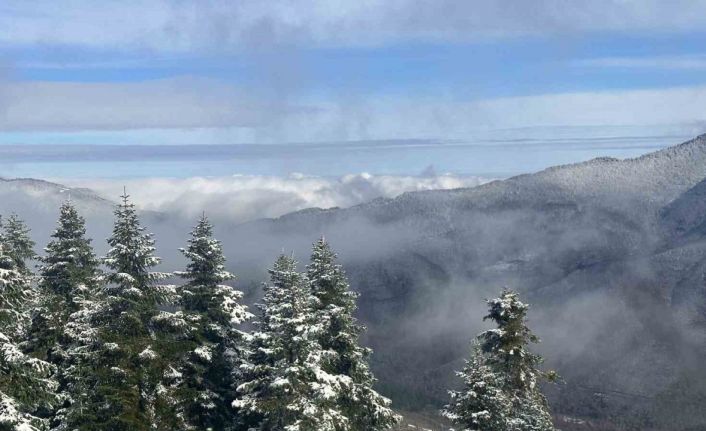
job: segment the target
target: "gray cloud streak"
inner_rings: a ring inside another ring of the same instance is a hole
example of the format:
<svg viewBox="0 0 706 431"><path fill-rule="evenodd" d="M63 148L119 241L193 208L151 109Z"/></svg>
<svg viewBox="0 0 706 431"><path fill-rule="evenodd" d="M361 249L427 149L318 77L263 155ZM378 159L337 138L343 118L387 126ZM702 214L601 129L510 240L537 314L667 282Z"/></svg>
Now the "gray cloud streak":
<svg viewBox="0 0 706 431"><path fill-rule="evenodd" d="M0 41L9 44L51 43L95 47L136 48L157 51L180 51L204 48L220 50L242 50L254 46L291 45L308 46L346 46L377 45L409 41L471 41L530 35L565 34L602 31L652 31L675 32L701 29L706 22L703 1L632 1L602 0L590 2L567 2L547 0L530 2L513 0L491 2L455 0L363 0L358 2L313 0L297 1L288 0L231 2L218 0L194 3L164 0L158 1L133 0L111 3L80 0L71 3L72 7L47 1L30 3L17 1L4 3L0 20Z"/></svg>
<svg viewBox="0 0 706 431"><path fill-rule="evenodd" d="M347 98L332 101L302 100L293 89L296 85L283 84L264 97L258 90L227 85L219 81L187 78L133 83L12 82L0 85L0 130L74 130L164 128L241 128L252 139L275 142L290 141L322 141L368 139L465 138L480 130L520 127L557 126L692 124L706 121L706 115L701 108L706 98L706 87L700 86L647 90L553 94L460 102L449 100L423 101L406 97L371 97L359 104L349 104ZM274 76L273 82L284 78Z"/></svg>

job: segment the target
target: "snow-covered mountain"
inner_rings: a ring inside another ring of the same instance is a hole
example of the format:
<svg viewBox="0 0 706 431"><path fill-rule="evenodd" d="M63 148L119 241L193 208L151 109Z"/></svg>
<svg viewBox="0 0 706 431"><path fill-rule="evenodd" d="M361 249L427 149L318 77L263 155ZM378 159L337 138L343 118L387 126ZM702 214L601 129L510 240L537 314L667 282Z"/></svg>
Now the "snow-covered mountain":
<svg viewBox="0 0 706 431"><path fill-rule="evenodd" d="M535 306L530 318L545 340L541 349L568 382L553 399L559 409L584 413L609 416L625 406L636 410L635 417L665 408L660 403L695 373L703 381L706 374L691 363L704 354L706 328L697 324L705 297L706 249L696 235L678 243L673 240L687 227L673 228L682 219L697 227L706 221L706 209L698 191L706 175L706 135L683 144L631 160L599 159L550 169L468 189L408 193L394 199L380 199L348 209L308 210L225 229L230 258L247 268L259 268L284 248L306 260L308 243L323 233L340 252L356 287L361 293L361 314L370 328L369 341L376 350L375 365L384 387L396 400L416 407L443 402L445 386L465 355L469 338L482 327L483 300L505 286L516 288ZM681 394L687 398L706 391L706 385L695 386ZM595 393L611 398L609 403Z"/></svg>
<svg viewBox="0 0 706 431"><path fill-rule="evenodd" d="M659 421L690 407L693 399L706 395L706 371L699 364L705 352L706 258L706 135L677 146L629 160L602 158L499 181L472 188L407 193L393 199L379 199L347 209L312 209L248 223L216 226L233 271L240 275L239 285L256 299L258 283L278 253L293 251L303 264L307 260L310 244L323 234L338 251L355 287L361 294L359 314L369 329L366 341L375 349L374 367L380 380L380 389L405 408L438 407L445 399L445 390L466 354L470 338L483 327L484 299L506 286L517 289L532 305L531 324L545 341L539 348L567 382L552 394L552 403L558 412L608 419L616 415ZM0 181L0 213L15 211L30 222L41 242L55 221L57 204L67 196L61 185L31 180ZM183 244L191 222L172 214L145 213L145 225L156 234L158 248L168 270L182 265L175 249ZM84 190L73 190L70 195L87 215L90 231L100 252L110 226L112 204ZM680 415L702 426L706 417L692 413Z"/></svg>

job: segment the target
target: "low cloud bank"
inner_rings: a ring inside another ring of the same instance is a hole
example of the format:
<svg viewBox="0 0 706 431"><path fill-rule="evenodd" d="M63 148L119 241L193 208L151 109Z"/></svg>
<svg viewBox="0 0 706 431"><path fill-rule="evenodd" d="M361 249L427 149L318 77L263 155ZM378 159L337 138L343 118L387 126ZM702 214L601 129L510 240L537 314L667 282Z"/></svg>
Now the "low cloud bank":
<svg viewBox="0 0 706 431"><path fill-rule="evenodd" d="M122 193L123 184L141 209L168 212L191 218L197 217L204 210L214 219L227 219L233 222L241 222L266 217L276 217L294 211L312 207L324 208L353 206L378 197L394 197L409 191L471 187L486 183L489 179L473 176L437 175L429 171L419 176L389 176L364 173L347 175L339 178L330 178L293 174L286 177L269 176L237 175L226 177L194 177L181 179L163 178L134 179L122 181L97 180L93 181L78 180L71 185L91 188L106 197L114 200Z"/></svg>

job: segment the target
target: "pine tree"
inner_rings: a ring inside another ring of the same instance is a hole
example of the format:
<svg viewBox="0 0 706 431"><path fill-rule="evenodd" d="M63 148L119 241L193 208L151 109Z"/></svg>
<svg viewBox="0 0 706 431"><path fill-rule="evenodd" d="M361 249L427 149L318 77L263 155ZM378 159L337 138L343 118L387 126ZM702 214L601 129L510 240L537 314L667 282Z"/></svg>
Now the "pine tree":
<svg viewBox="0 0 706 431"><path fill-rule="evenodd" d="M59 375L59 394L63 405L56 413L51 423L51 431L74 431L79 430L86 431L95 429L94 425L100 421L101 408L97 404L101 398L95 393L95 389L100 382L96 373L96 369L100 353L99 327L97 325L99 313L106 308L105 297L101 291L94 291L86 290L77 292L77 296L72 301L77 310L69 315L62 333L62 337L66 344L66 352L62 360Z"/></svg>
<svg viewBox="0 0 706 431"><path fill-rule="evenodd" d="M33 317L27 347L32 356L45 360L57 367L58 394L63 404L58 412L59 418L51 422L52 428L58 427L63 421L65 416L79 397L84 397L83 392L76 392L78 379L84 376L74 376L74 372L79 366L77 352L87 347L70 331L75 330L74 313L78 313L86 303L96 297L99 280L98 262L91 247L91 240L86 238L85 220L79 214L71 202L67 201L61 207L56 229L51 236L51 240L45 249L46 255L40 258L38 290L39 298ZM81 328L81 337L85 337L89 328Z"/></svg>
<svg viewBox="0 0 706 431"><path fill-rule="evenodd" d="M463 371L456 374L463 380L464 391L450 391L451 403L446 408L445 415L454 422L463 426L465 430L494 431L505 431L509 429L509 420L511 413L512 402L504 390L504 383L500 376L489 366L485 362L485 356L478 345L474 343L472 354Z"/></svg>
<svg viewBox="0 0 706 431"><path fill-rule="evenodd" d="M88 396L76 401L76 409L63 412L62 417L66 419L59 429L72 429L151 430L164 419L166 424L171 416L162 409L168 404L161 399L164 371L168 367L162 360L171 348L160 335L160 328L170 314L159 310L159 305L168 298L168 287L156 285L158 281L168 275L150 271L160 260L154 254L154 243L151 234L145 234L134 206L124 193L121 205L116 206L114 228L108 242L111 247L104 261L110 271L106 275L107 283L97 301L85 305L70 317L70 333L84 342L73 353L84 358L72 372L73 376L84 375L84 381L73 379L73 385L83 385L90 388ZM81 329L88 331L85 335L78 333Z"/></svg>
<svg viewBox="0 0 706 431"><path fill-rule="evenodd" d="M251 416L255 425L250 429L262 431L328 431L347 429L347 419L341 412L337 403L343 390L350 385L350 379L329 374L322 369L323 353L317 340L321 328L314 319L310 289L307 279L296 271L296 262L290 257L280 255L270 272L271 283L265 289L258 329L252 336L252 346L248 364L243 366L245 381L238 389L242 396L234 402L234 407Z"/></svg>
<svg viewBox="0 0 706 431"><path fill-rule="evenodd" d="M220 242L213 238L212 226L204 215L192 231L187 248L181 250L188 260L186 270L177 274L188 281L178 289L179 304L190 329L183 336L189 340L178 367L182 377L178 393L187 422L192 429L230 430L234 428L238 422L235 410L231 406L236 396L235 391L240 368L246 353L246 335L238 329L239 325L251 317L246 307L241 305L242 293L222 283L235 277L224 269L225 260Z"/></svg>
<svg viewBox="0 0 706 431"><path fill-rule="evenodd" d="M552 373L544 373L538 368L543 361L541 357L528 351L528 344L540 342L526 325L527 305L521 302L515 292L504 290L500 297L488 301L489 313L484 319L491 319L498 327L479 334L476 339L472 356L460 376L464 383L464 391L451 391L451 403L446 407L445 415L468 430L491 431L550 431L554 429L547 401L540 391L539 384L542 379L554 380L556 376Z"/></svg>
<svg viewBox="0 0 706 431"><path fill-rule="evenodd" d="M16 214L12 214L2 225L3 230L2 239L5 249L5 254L12 259L17 270L26 274L30 273L28 261L36 258L36 254L34 251L35 243L30 237L30 230L22 220Z"/></svg>
<svg viewBox="0 0 706 431"><path fill-rule="evenodd" d="M25 340L30 323L30 312L36 300L36 293L33 289L28 276L17 268L14 259L4 253L4 247L0 245L0 430L44 430L48 422L48 418L55 406L57 399L54 393L57 388L54 376L57 368L42 360L24 353L21 343Z"/></svg>
<svg viewBox="0 0 706 431"><path fill-rule="evenodd" d="M372 350L359 346L359 337L364 329L353 316L356 309L357 294L351 291L345 274L341 266L336 263L336 256L326 241L322 238L314 244L310 263L307 267L307 274L314 299L314 319L323 326L317 340L324 352L323 370L333 375L344 376L350 379L350 384L338 401L348 420L347 430L370 431L387 429L398 423L400 418L390 409L390 401L379 394L372 388L375 380L369 368L368 359Z"/></svg>
<svg viewBox="0 0 706 431"><path fill-rule="evenodd" d="M56 229L51 235L52 239L45 248L46 255L40 258L38 289L40 294L39 309L35 313L32 325L30 344L34 355L59 365L66 354L69 340L63 336L63 330L71 314L79 310L80 306L78 302L95 293L98 281L98 262L91 246L91 240L86 237L85 219L79 215L72 203L68 201L61 206Z"/></svg>

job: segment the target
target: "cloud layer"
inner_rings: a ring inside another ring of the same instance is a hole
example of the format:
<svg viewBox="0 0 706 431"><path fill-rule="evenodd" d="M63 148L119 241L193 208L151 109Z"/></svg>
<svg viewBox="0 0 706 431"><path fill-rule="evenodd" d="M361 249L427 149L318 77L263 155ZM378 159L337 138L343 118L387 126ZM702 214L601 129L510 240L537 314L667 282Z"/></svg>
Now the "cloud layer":
<svg viewBox="0 0 706 431"><path fill-rule="evenodd" d="M17 45L38 44L56 44L161 51L185 51L203 48L240 50L267 45L338 46L377 45L410 41L470 41L504 37L604 31L655 31L674 32L701 29L706 23L703 1L674 0L670 1L647 0L643 1L600 0L589 2L545 0L528 2L520 0L488 1L448 0L367 0L349 1L305 0L239 1L207 0L196 3L167 0L129 0L118 2L97 2L89 0L74 0L69 4L46 1L35 2L7 1L0 8L0 43Z"/></svg>
<svg viewBox="0 0 706 431"><path fill-rule="evenodd" d="M469 0L321 0L223 1L135 0L100 2L76 0L60 4L43 0L31 3L11 0L0 5L0 144L204 144L323 142L406 139L474 141L488 131L525 128L588 127L618 127L675 126L679 134L700 134L706 121L706 86L698 71L706 67L699 38L706 22L706 1L643 1L601 0L589 2L499 0L493 2ZM376 172L417 172L418 165L405 171L388 169ZM335 173L373 170L357 166ZM212 174L250 171L235 169ZM648 55L643 49L655 42Z"/></svg>
<svg viewBox="0 0 706 431"><path fill-rule="evenodd" d="M696 70L698 71L706 69L706 56L702 55L680 55L676 56L662 56L640 57L605 57L573 61L573 65L577 67L588 68L646 69L679 70Z"/></svg>
<svg viewBox="0 0 706 431"><path fill-rule="evenodd" d="M706 112L702 108L706 98L706 85L648 90L631 90L607 92L584 92L488 99L463 102L449 99L426 100L420 97L376 96L356 101L344 98L336 100L281 100L268 103L242 88L214 80L183 78L132 83L100 83L26 82L0 84L0 130L114 130L156 128L230 128L219 143L265 141L272 142L426 138L439 139L463 139L480 130L526 127L553 126L700 124L706 121Z"/></svg>
<svg viewBox="0 0 706 431"><path fill-rule="evenodd" d="M408 191L472 187L490 180L477 177L465 177L450 175L436 175L430 171L426 176L376 176L365 173L349 175L334 179L294 174L288 177L263 176L201 177L181 179L158 178L122 181L75 181L68 184L92 188L106 197L113 198L121 194L124 185L136 203L143 209L173 213L192 219L198 217L205 210L213 219L227 219L232 222L240 222L266 217L276 217L293 211L314 207L324 208L353 206L379 197L393 197Z"/></svg>

